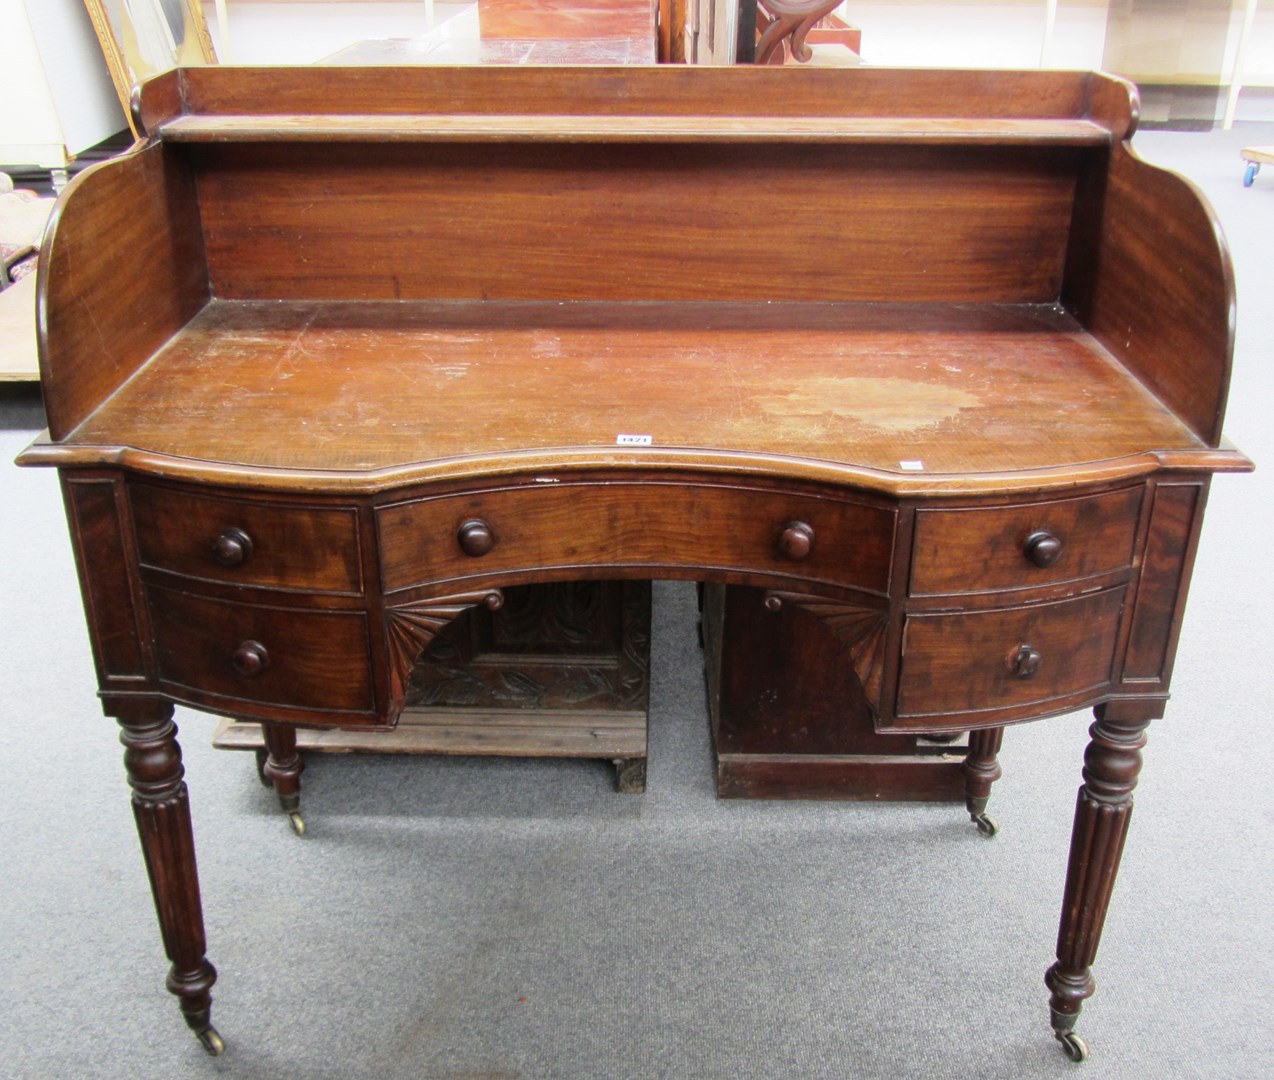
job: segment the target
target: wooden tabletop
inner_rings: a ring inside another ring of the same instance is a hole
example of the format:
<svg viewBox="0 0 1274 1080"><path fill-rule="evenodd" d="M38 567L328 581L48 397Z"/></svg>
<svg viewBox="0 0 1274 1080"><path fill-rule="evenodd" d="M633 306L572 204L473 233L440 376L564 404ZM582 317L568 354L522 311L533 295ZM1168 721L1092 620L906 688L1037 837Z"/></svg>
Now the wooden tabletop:
<svg viewBox="0 0 1274 1080"><path fill-rule="evenodd" d="M72 447L114 446L256 469L358 474L418 465L430 476L505 471L542 453L583 464L695 461L816 475L849 465L906 481L972 474L1020 474L1160 452L1203 452L1204 445L1066 314L1054 305L620 302L222 302L213 302L66 440ZM624 445L626 436L649 438L650 448Z"/></svg>

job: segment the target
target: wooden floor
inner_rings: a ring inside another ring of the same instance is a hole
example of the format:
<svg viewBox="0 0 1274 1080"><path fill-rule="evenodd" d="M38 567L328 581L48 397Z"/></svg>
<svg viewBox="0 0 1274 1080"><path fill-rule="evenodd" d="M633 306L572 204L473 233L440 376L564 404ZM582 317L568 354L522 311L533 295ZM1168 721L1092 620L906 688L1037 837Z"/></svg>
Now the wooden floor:
<svg viewBox="0 0 1274 1080"><path fill-rule="evenodd" d="M348 302L213 302L75 432L69 443L92 447L128 444L140 450L285 470L373 470L420 462L476 459L548 448L585 448L602 464L621 436L648 436L655 448L692 448L842 463L903 473L1010 472L1105 460L1156 450L1196 450L1203 445L1064 312L1052 305L753 303Z"/></svg>

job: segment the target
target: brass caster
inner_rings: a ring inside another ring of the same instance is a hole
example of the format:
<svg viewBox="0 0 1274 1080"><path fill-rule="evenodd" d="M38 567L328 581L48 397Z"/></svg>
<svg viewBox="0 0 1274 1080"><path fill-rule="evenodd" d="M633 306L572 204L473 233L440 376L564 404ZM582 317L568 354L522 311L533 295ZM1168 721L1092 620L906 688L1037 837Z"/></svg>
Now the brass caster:
<svg viewBox="0 0 1274 1080"><path fill-rule="evenodd" d="M1072 1061L1077 1063L1085 1061L1089 1056L1089 1048L1086 1041L1072 1031L1064 1033L1054 1033L1067 1057Z"/></svg>
<svg viewBox="0 0 1274 1080"><path fill-rule="evenodd" d="M217 1057L223 1055L225 1048L225 1044L216 1029L211 1026L196 1033L197 1037L204 1049L210 1056Z"/></svg>
<svg viewBox="0 0 1274 1080"><path fill-rule="evenodd" d="M983 812L978 814L972 814L971 818L980 833L989 838L996 836L999 831L999 825L995 818Z"/></svg>
<svg viewBox="0 0 1274 1080"><path fill-rule="evenodd" d="M293 830L297 836L305 836L306 826L303 818L299 811L293 811L288 814L289 819Z"/></svg>

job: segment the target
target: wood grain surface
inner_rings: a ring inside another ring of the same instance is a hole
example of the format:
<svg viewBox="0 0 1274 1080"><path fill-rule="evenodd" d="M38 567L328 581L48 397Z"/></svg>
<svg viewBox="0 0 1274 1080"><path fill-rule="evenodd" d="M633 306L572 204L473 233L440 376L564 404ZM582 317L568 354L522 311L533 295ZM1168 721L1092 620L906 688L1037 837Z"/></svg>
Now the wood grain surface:
<svg viewBox="0 0 1274 1080"><path fill-rule="evenodd" d="M534 67L419 67L388 70L324 67L320 78L302 68L189 68L182 71L184 111L189 114L281 116L331 114L504 114L788 116L1071 118L1090 117L1109 127L1117 140L1132 130L1134 116L1129 84L1100 74L1047 71L989 71L856 69L848 79L842 69L665 65L653 66L554 68L550 79ZM146 84L141 90L140 113L153 121L170 114L161 104L151 108L150 97L167 97L162 84Z"/></svg>
<svg viewBox="0 0 1274 1080"><path fill-rule="evenodd" d="M151 586L147 590L159 681L169 685L179 699L209 702L218 698L233 711L233 701L242 702L241 709L258 702L293 711L370 713L374 707L367 617L361 612L317 612L210 599L197 595ZM258 645L264 657L259 671L251 674L235 666L235 653L247 643Z"/></svg>
<svg viewBox="0 0 1274 1080"><path fill-rule="evenodd" d="M643 145L422 145L407 143L368 148L359 144L233 145L191 148L199 174L201 214L214 294L221 299L334 300L657 300L1051 302L1060 294L1079 151L1071 148L889 146Z"/></svg>
<svg viewBox="0 0 1274 1080"><path fill-rule="evenodd" d="M974 592L1028 589L1095 576L1127 567L1132 563L1138 511L1143 494L1141 485L1099 495L994 508L922 508L917 511L910 588L911 595L956 595ZM1045 567L1034 564L1028 556L1025 543L1036 532L1055 538L1061 553Z"/></svg>
<svg viewBox="0 0 1274 1080"><path fill-rule="evenodd" d="M208 277L192 175L160 144L114 159L78 175L55 207L40 256L41 271L37 280L37 329L49 430L54 438L64 436L198 312L208 297Z"/></svg>
<svg viewBox="0 0 1274 1080"><path fill-rule="evenodd" d="M236 585L358 595L362 590L356 513L351 509L307 507L205 495L136 483L130 490L140 564L197 580L213 581ZM232 563L217 558L216 539L232 530L242 541L239 558Z"/></svg>
<svg viewBox="0 0 1274 1080"><path fill-rule="evenodd" d="M1113 151L1108 171L1083 176L1063 299L1100 342L1213 446L1219 441L1229 383L1235 321L1235 300L1233 271L1226 241L1213 212L1188 180L1143 162L1126 146Z"/></svg>
<svg viewBox="0 0 1274 1080"><path fill-rule="evenodd" d="M913 614L908 616L896 708L899 727L909 727L908 718L931 721L941 717L940 726L959 731L962 713L969 723L997 715L1006 720L1075 707L1076 700L1097 700L1110 681L1125 591L1122 586L1063 601L984 611L946 614ZM1010 659L1018 648L1032 646L1040 655L1038 671L1027 677L1014 670Z"/></svg>
<svg viewBox="0 0 1274 1080"><path fill-rule="evenodd" d="M738 486L610 482L604 483L568 482L482 491L450 497L417 499L384 507L376 512L383 587L387 592L411 588L425 582L573 565L653 568L687 566L733 569L845 585L884 595L889 588L895 517L894 509L853 500L823 499ZM457 542L457 526L476 518L489 525L495 544L481 557L466 555ZM797 558L784 553L779 540L786 526L795 521L809 524L812 550Z"/></svg>
<svg viewBox="0 0 1274 1080"><path fill-rule="evenodd" d="M165 141L188 143L341 141L366 142L413 141L444 142L620 142L625 143L724 142L901 142L937 145L952 143L979 145L1030 143L1054 145L1109 145L1110 130L1090 120L1067 118L1026 119L972 118L727 116L553 115L377 115L338 114L317 116L180 115L162 124L157 131Z"/></svg>
<svg viewBox="0 0 1274 1080"><path fill-rule="evenodd" d="M584 447L596 462L642 462L644 449L615 446L621 434L650 435L653 446L852 463L903 476L1017 471L1108 460L1159 449L1198 450L1204 445L1060 310L1038 305L220 303L211 304L146 367L74 433L74 445L119 446L261 468L348 471L376 470L411 463L470 459L476 472L494 456Z"/></svg>

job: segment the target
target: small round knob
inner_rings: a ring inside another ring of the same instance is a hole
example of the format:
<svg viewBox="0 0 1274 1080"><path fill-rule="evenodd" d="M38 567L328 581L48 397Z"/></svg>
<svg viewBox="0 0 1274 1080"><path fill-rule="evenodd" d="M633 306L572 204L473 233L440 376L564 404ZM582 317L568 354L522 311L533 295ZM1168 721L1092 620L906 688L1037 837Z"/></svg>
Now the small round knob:
<svg viewBox="0 0 1274 1080"><path fill-rule="evenodd" d="M1052 566L1059 559L1062 549L1062 542L1058 537L1048 531L1037 531L1030 534L1026 539L1023 546L1023 553L1026 559L1039 568L1046 568Z"/></svg>
<svg viewBox="0 0 1274 1080"><path fill-rule="evenodd" d="M482 557L491 551L495 545L495 537L489 525L481 519L469 519L462 523L458 530L457 537L459 545L463 552L472 557Z"/></svg>
<svg viewBox="0 0 1274 1080"><path fill-rule="evenodd" d="M251 556L253 549L253 541L245 531L236 527L229 527L217 536L212 545L213 556L222 566L233 567L241 565Z"/></svg>
<svg viewBox="0 0 1274 1080"><path fill-rule="evenodd" d="M1040 669L1042 657L1039 651L1029 644L1021 644L1006 657L1006 665L1016 678L1027 679L1034 677Z"/></svg>
<svg viewBox="0 0 1274 1080"><path fill-rule="evenodd" d="M778 542L779 549L784 556L793 560L803 560L811 553L814 543L814 529L805 522L793 521L787 524L780 535Z"/></svg>
<svg viewBox="0 0 1274 1080"><path fill-rule="evenodd" d="M251 677L259 675L269 664L268 652L262 644L252 640L242 642L232 656L232 662L236 670L242 675Z"/></svg>

